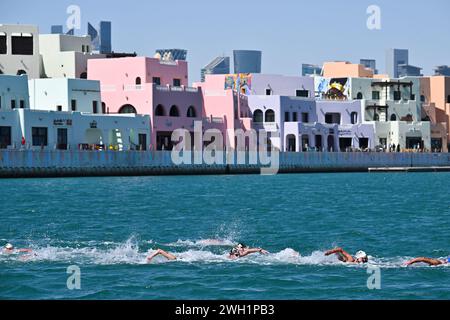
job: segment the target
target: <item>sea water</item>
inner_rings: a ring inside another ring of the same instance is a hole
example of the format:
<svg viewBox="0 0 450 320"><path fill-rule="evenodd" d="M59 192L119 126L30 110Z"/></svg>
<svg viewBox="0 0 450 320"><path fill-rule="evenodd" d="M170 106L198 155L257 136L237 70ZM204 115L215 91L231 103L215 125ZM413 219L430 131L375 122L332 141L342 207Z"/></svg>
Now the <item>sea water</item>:
<svg viewBox="0 0 450 320"><path fill-rule="evenodd" d="M414 299L450 299L450 267L430 267L423 265L405 268L404 263L415 256L446 257L450 254L450 173L343 173L338 174L296 174L269 176L249 175L233 176L125 177L97 178L8 180L0 180L0 246L10 242L20 248L32 248L32 255L14 255L0 254L0 299ZM370 255L369 265L344 265L334 256L325 257L323 251L340 245L352 254L363 249ZM238 260L228 260L227 253L238 242L268 250L268 255L255 254ZM148 265L146 257L159 247L176 255L178 261L168 261L159 256ZM80 289L70 290L67 284L69 266L79 267ZM370 286L371 270L378 270L377 288Z"/></svg>

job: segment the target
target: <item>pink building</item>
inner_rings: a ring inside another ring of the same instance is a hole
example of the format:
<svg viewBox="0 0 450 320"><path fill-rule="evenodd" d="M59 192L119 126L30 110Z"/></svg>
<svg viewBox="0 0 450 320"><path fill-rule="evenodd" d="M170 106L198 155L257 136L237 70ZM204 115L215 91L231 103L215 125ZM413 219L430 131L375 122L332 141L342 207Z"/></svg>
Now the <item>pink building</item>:
<svg viewBox="0 0 450 320"><path fill-rule="evenodd" d="M217 124L211 119L205 119L205 110L202 91L198 88L188 87L188 66L186 61L164 61L156 58L138 57L88 60L88 78L101 81L101 87L103 108L106 113L134 113L150 115L151 129L151 149L168 150L172 149L171 135L174 130L183 128L188 130L192 133L194 129L194 121L202 121L204 130L213 127L222 129L223 121L216 120Z"/></svg>
<svg viewBox="0 0 450 320"><path fill-rule="evenodd" d="M199 88L203 94L205 110L205 114L208 119L214 123L223 119L223 125L221 129L225 136L228 140L232 148L236 148L236 140L234 137L234 132L239 129L246 131L252 128L252 113L248 104L248 99L246 95L232 88L226 88L226 79L230 75L206 75L205 82L194 83L193 86Z"/></svg>

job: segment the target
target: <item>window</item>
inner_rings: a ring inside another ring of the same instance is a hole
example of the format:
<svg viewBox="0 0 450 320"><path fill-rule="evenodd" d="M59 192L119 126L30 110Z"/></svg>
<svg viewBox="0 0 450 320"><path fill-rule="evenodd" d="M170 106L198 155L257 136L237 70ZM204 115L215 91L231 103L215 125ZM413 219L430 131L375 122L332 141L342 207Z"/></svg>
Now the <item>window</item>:
<svg viewBox="0 0 450 320"><path fill-rule="evenodd" d="M169 112L170 117L179 117L179 111L177 106L175 105L173 105L170 110L170 114Z"/></svg>
<svg viewBox="0 0 450 320"><path fill-rule="evenodd" d="M80 79L87 79L87 72L82 72L80 75Z"/></svg>
<svg viewBox="0 0 450 320"><path fill-rule="evenodd" d="M2 98L0 95L0 110L2 107Z"/></svg>
<svg viewBox="0 0 450 320"><path fill-rule="evenodd" d="M363 98L363 94L360 92L358 92L356 98L358 100L362 100Z"/></svg>
<svg viewBox="0 0 450 320"><path fill-rule="evenodd" d="M160 77L153 77L152 82L157 85L161 85L161 81Z"/></svg>
<svg viewBox="0 0 450 320"><path fill-rule="evenodd" d="M98 113L98 103L97 101L93 101L93 105L92 103L93 109L93 113L96 114Z"/></svg>
<svg viewBox="0 0 450 320"><path fill-rule="evenodd" d="M0 33L0 54L6 54L7 52L7 37L6 33Z"/></svg>
<svg viewBox="0 0 450 320"><path fill-rule="evenodd" d="M285 122L290 122L290 113L289 112L285 112Z"/></svg>
<svg viewBox="0 0 450 320"><path fill-rule="evenodd" d="M260 110L258 109L254 111L253 116L253 122L258 123L262 123L263 121L263 112Z"/></svg>
<svg viewBox="0 0 450 320"><path fill-rule="evenodd" d="M137 85L141 85L141 78L139 77L137 77L135 81L136 86Z"/></svg>
<svg viewBox="0 0 450 320"><path fill-rule="evenodd" d="M82 45L82 51L84 54L85 50L85 45Z"/></svg>
<svg viewBox="0 0 450 320"><path fill-rule="evenodd" d="M447 98L447 103L450 103L450 95L448 95Z"/></svg>
<svg viewBox="0 0 450 320"><path fill-rule="evenodd" d="M269 122L270 123L275 122L275 112L272 110L270 109L266 111L265 118L265 122Z"/></svg>
<svg viewBox="0 0 450 320"><path fill-rule="evenodd" d="M26 75L27 74L25 70L24 70L21 69L17 71L16 75L21 76L22 75Z"/></svg>
<svg viewBox="0 0 450 320"><path fill-rule="evenodd" d="M1 126L0 127L0 149L5 149L9 146L11 145L11 127Z"/></svg>
<svg viewBox="0 0 450 320"><path fill-rule="evenodd" d="M380 91L372 91L372 99L375 100L380 100Z"/></svg>
<svg viewBox="0 0 450 320"><path fill-rule="evenodd" d="M379 117L378 113L375 113L373 119L375 121L379 121Z"/></svg>
<svg viewBox="0 0 450 320"><path fill-rule="evenodd" d="M425 103L426 100L424 95L420 95L422 96L420 98L421 102Z"/></svg>
<svg viewBox="0 0 450 320"><path fill-rule="evenodd" d="M309 113L304 113L306 112L302 113L302 122L305 123L309 123Z"/></svg>
<svg viewBox="0 0 450 320"><path fill-rule="evenodd" d="M133 106L129 104L122 106L119 110L119 114L137 114L137 111L134 106Z"/></svg>
<svg viewBox="0 0 450 320"><path fill-rule="evenodd" d="M71 109L74 113L77 109L77 104L76 100L71 100Z"/></svg>
<svg viewBox="0 0 450 320"><path fill-rule="evenodd" d="M394 114L392 114L390 118L390 121L397 121L397 116Z"/></svg>
<svg viewBox="0 0 450 320"><path fill-rule="evenodd" d="M298 113L297 112L293 112L293 122L298 122Z"/></svg>
<svg viewBox="0 0 450 320"><path fill-rule="evenodd" d="M11 100L11 109L15 109L16 107L16 101L15 100Z"/></svg>
<svg viewBox="0 0 450 320"><path fill-rule="evenodd" d="M176 87L180 87L181 85L181 80L179 79L173 79L173 86Z"/></svg>
<svg viewBox="0 0 450 320"><path fill-rule="evenodd" d="M89 53L90 51L90 46L88 45L86 45L86 52Z"/></svg>
<svg viewBox="0 0 450 320"><path fill-rule="evenodd" d="M358 120L358 113L356 112L352 112L351 115L351 124L356 124Z"/></svg>
<svg viewBox="0 0 450 320"><path fill-rule="evenodd" d="M26 35L20 34L22 35L13 35L12 38L12 54L15 55L33 55L33 37L30 33L30 35Z"/></svg>
<svg viewBox="0 0 450 320"><path fill-rule="evenodd" d="M296 96L299 97L304 97L308 98L309 96L309 91L307 90L296 90Z"/></svg>
<svg viewBox="0 0 450 320"><path fill-rule="evenodd" d="M32 127L32 145L35 146L47 146L48 142L48 128L46 127Z"/></svg>
<svg viewBox="0 0 450 320"><path fill-rule="evenodd" d="M62 111L62 106L60 105L57 106L57 111L60 112Z"/></svg>
<svg viewBox="0 0 450 320"><path fill-rule="evenodd" d="M394 91L394 100L397 101L401 100L401 92L399 91Z"/></svg>
<svg viewBox="0 0 450 320"><path fill-rule="evenodd" d="M155 116L165 116L165 110L163 105L160 104L156 107L155 112Z"/></svg>
<svg viewBox="0 0 450 320"><path fill-rule="evenodd" d="M330 124L340 124L341 120L341 114L339 113L327 113L325 116L325 123Z"/></svg>
<svg viewBox="0 0 450 320"><path fill-rule="evenodd" d="M25 101L24 100L20 100L19 103L19 107L20 109L24 109L25 107Z"/></svg>
<svg viewBox="0 0 450 320"><path fill-rule="evenodd" d="M106 114L106 105L103 101L102 103L102 113L105 114Z"/></svg>
<svg viewBox="0 0 450 320"><path fill-rule="evenodd" d="M192 106L191 105L188 109L187 113L187 117L190 118L195 118L196 116L196 111L194 107Z"/></svg>
<svg viewBox="0 0 450 320"><path fill-rule="evenodd" d="M68 132L67 128L58 128L57 131L57 149L60 150L67 150L68 144Z"/></svg>
<svg viewBox="0 0 450 320"><path fill-rule="evenodd" d="M266 96L268 96L272 95L272 90L270 89L266 89Z"/></svg>
<svg viewBox="0 0 450 320"><path fill-rule="evenodd" d="M410 99L411 100L415 100L415 94L411 94Z"/></svg>

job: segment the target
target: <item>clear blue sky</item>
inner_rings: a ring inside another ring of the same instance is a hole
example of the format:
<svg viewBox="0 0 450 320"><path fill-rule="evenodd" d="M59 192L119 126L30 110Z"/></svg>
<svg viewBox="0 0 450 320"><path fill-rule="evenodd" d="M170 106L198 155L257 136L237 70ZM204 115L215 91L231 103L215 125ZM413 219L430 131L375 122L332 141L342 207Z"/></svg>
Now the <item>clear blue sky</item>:
<svg viewBox="0 0 450 320"><path fill-rule="evenodd" d="M300 74L302 63L320 63L330 60L346 60L357 63L360 58L375 58L379 71L384 72L385 49L391 47L410 49L410 64L424 67L424 74L430 74L435 65L450 64L450 2L446 0L413 1L399 0L347 0L343 1L329 0L313 1L291 0L268 1L262 0L191 0L151 1L135 0L120 1L90 0L41 0L37 1L11 0L0 0L0 23L38 24L41 33L49 33L52 24L65 24L67 17L66 8L73 3L81 7L82 28L76 34L85 34L88 20L96 26L100 20L113 21L113 50L118 51L136 52L140 55L153 56L155 48L184 48L189 50L190 81L198 80L201 67L218 55L224 54L231 55L233 49L257 49L263 51L263 73ZM381 8L381 30L371 31L366 28L366 9L373 3Z"/></svg>

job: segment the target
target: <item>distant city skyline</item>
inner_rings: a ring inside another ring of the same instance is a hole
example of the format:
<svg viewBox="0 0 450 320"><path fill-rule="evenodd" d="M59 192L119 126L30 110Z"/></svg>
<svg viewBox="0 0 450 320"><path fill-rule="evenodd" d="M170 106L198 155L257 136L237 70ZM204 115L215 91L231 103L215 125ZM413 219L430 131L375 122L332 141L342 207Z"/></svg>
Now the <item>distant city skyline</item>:
<svg viewBox="0 0 450 320"><path fill-rule="evenodd" d="M321 64L325 61L343 60L358 63L361 58L369 57L375 59L380 73L385 73L385 53L388 48L409 49L411 65L422 67L424 76L433 74L436 66L450 64L450 43L438 37L445 30L450 30L450 21L446 15L450 8L450 2L443 0L410 3L381 0L352 0L341 3L326 0L319 3L303 2L291 0L278 2L274 5L256 6L256 0L243 3L236 0L230 0L226 8L239 8L239 19L227 15L222 2L199 0L195 3L173 0L170 9L162 3L153 3L130 0L123 4L111 6L105 1L90 2L86 0L72 1L63 0L57 2L46 0L35 2L4 0L0 3L0 23L37 24L41 33L51 33L51 25L63 25L66 32L67 9L68 5L78 5L81 10L81 29L74 32L78 35L87 34L87 21L97 24L101 21L112 21L112 49L117 52L136 52L140 55L152 57L157 48L186 48L189 53L189 82L200 81L200 70L215 57L221 55L232 56L233 50L259 50L263 51L262 73L301 75L302 64ZM368 6L374 4L381 8L381 30L369 30L366 25L369 16L366 12ZM224 11L221 16L209 14Z"/></svg>

